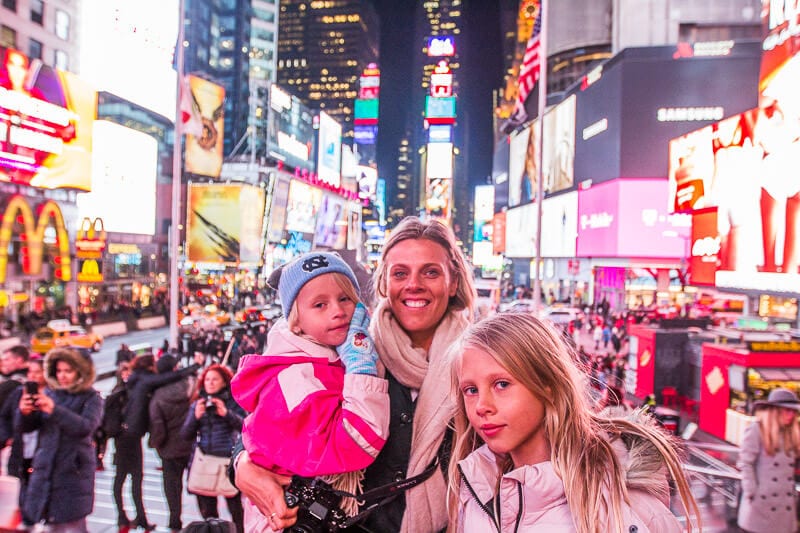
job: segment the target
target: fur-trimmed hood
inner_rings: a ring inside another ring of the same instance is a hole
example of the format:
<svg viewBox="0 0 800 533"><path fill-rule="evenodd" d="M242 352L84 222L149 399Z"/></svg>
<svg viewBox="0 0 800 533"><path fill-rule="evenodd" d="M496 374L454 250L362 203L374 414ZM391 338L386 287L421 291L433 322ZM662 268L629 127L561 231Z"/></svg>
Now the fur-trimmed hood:
<svg viewBox="0 0 800 533"><path fill-rule="evenodd" d="M49 387L53 390L64 390L69 393L78 393L87 391L91 389L95 380L95 368L90 356L85 356L81 353L73 349L67 348L56 348L49 351L45 358L44 367L46 379ZM56 377L56 365L57 361L64 361L77 370L78 376L76 381L72 386L65 388L60 386Z"/></svg>

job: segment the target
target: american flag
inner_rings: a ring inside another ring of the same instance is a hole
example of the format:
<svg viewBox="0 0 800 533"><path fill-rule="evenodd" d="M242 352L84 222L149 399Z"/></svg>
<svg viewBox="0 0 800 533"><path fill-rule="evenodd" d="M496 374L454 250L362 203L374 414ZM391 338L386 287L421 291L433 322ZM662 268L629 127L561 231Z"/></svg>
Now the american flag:
<svg viewBox="0 0 800 533"><path fill-rule="evenodd" d="M539 78L541 65L541 45L540 41L542 8L540 3L536 16L531 36L527 43L526 50L523 60L518 79L518 101L516 107L518 112L524 113L524 104Z"/></svg>

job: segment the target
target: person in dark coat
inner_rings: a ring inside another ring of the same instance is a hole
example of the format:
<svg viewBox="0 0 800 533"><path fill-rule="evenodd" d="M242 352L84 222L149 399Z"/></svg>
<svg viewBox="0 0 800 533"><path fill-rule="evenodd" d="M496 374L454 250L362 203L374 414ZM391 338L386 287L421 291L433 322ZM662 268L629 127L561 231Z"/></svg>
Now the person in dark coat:
<svg viewBox="0 0 800 533"><path fill-rule="evenodd" d="M93 389L95 371L92 360L69 348L56 348L47 353L44 367L48 388L33 394L23 393L14 422L15 436L38 430L35 448L21 505L23 524L30 525L43 521L54 531L87 532L86 518L92 511L94 503L95 461L92 437L101 421L103 404L99 393Z"/></svg>
<svg viewBox="0 0 800 533"><path fill-rule="evenodd" d="M181 437L195 443L204 454L222 457L230 457L234 445L238 440L246 414L233 398L230 389L230 384L233 374L228 368L219 364L211 364L200 376L193 402L181 430ZM243 532L243 514L241 496L238 492L235 496L226 499L229 511L238 531ZM203 518L218 518L217 497L196 495L200 512Z"/></svg>
<svg viewBox="0 0 800 533"><path fill-rule="evenodd" d="M154 392L149 405L149 446L156 449L162 462L163 488L169 510L169 528L174 531L182 529L181 517L183 482L183 475L188 465L193 447L193 441L182 437L180 431L189 410L194 386L193 377L187 376L180 380L159 388ZM178 362L176 357L168 354L162 356L157 363L158 373L164 375L176 370Z"/></svg>

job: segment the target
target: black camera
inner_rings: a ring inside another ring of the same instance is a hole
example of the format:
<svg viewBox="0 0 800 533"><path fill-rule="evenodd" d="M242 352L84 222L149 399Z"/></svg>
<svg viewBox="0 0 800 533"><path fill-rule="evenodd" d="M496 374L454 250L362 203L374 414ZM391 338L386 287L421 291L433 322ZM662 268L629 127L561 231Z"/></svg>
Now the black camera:
<svg viewBox="0 0 800 533"><path fill-rule="evenodd" d="M284 530L293 533L319 533L338 532L343 526L348 518L339 506L341 498L329 484L318 478L309 478L298 476L293 476L291 483L287 488L284 495L285 501L289 507L299 507L296 524Z"/></svg>
<svg viewBox="0 0 800 533"><path fill-rule="evenodd" d="M208 395L205 399L205 404L206 412L211 413L216 413L216 405L213 401L213 396Z"/></svg>

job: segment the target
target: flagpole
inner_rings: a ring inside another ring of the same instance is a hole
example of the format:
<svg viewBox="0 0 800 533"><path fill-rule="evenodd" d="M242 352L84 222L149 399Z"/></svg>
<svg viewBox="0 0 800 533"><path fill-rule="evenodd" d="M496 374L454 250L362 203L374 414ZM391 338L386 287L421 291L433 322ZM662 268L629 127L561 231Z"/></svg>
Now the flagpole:
<svg viewBox="0 0 800 533"><path fill-rule="evenodd" d="M184 0L179 0L179 23L177 43L175 51L176 77L176 103L174 129L172 187L172 205L169 241L170 277L170 304L169 308L170 340L170 345L175 348L179 348L178 327L178 309L179 305L178 274L178 254L180 238L181 189L182 165L182 129L181 98L184 64Z"/></svg>
<svg viewBox="0 0 800 533"><path fill-rule="evenodd" d="M540 65L537 120L536 131L538 135L536 160L537 164L536 223L535 255L533 297L534 301L533 305L534 313L538 313L542 305L541 296L541 245L542 223L542 207L544 190L543 151L543 121L547 98L548 61L547 50L548 21L547 16L547 0L540 0L540 53L541 61Z"/></svg>

